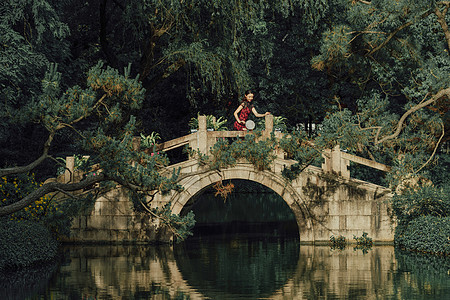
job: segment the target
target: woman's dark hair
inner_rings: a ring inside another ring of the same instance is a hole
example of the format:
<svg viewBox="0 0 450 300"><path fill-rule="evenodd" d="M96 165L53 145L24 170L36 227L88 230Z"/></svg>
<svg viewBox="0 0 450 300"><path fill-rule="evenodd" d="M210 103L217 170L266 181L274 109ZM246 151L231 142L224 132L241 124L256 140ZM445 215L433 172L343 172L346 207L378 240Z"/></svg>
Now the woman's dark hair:
<svg viewBox="0 0 450 300"><path fill-rule="evenodd" d="M249 89L244 92L244 97L243 95L242 102L240 103L244 103L244 107L253 107L253 104L248 102L245 96L247 96L249 94L254 94L253 90Z"/></svg>

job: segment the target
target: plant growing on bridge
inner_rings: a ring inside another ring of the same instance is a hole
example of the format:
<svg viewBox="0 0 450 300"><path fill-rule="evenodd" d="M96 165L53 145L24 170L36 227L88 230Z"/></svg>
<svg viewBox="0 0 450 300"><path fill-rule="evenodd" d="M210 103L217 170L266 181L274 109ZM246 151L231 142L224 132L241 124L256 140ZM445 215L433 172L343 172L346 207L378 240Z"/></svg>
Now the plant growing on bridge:
<svg viewBox="0 0 450 300"><path fill-rule="evenodd" d="M235 165L239 159L244 159L253 164L255 168L262 171L263 170L269 169L271 164L275 158L274 152L276 145L274 135L267 139L260 139L261 135L248 134L242 139L238 138L233 140L231 143L226 139L218 140L214 146L210 150L211 155L209 166L213 169L219 169Z"/></svg>
<svg viewBox="0 0 450 300"><path fill-rule="evenodd" d="M207 129L212 129L215 131L225 131L229 129L226 127L227 119L226 119L221 116L218 118L212 115L206 115L206 125ZM189 124L188 124L191 130L198 130L199 126L198 121L198 117L201 115L198 113L197 117L194 117L190 119Z"/></svg>
<svg viewBox="0 0 450 300"><path fill-rule="evenodd" d="M269 169L271 164L276 157L274 153L276 146L276 141L273 135L267 139L261 139L261 133L256 134L258 135L250 134L246 135L243 139L239 138L233 139L231 142L227 139L220 139L210 148L210 155L205 155L198 150L188 149L189 155L197 158L198 162L201 166L208 166L208 170L217 170L220 174L221 169L235 166L239 160L244 159L253 164L257 170L263 171ZM221 180L214 185L216 192L216 196L220 195L226 200L228 193L229 195L235 186L231 183L224 186Z"/></svg>
<svg viewBox="0 0 450 300"><path fill-rule="evenodd" d="M285 134L280 141L278 141L280 147L286 154L288 158L296 161L297 162L288 167L286 167L282 170L282 174L284 178L291 181L298 177L302 171L310 165L316 165L320 163L322 159L322 149L314 144L311 140L306 132L298 130L294 130L288 134Z"/></svg>
<svg viewBox="0 0 450 300"><path fill-rule="evenodd" d="M223 198L224 202L225 202L229 194L233 191L234 187L234 185L231 181L227 184L224 185L222 181L223 180L220 180L213 185L213 187L216 191L215 195L216 197L220 195Z"/></svg>
<svg viewBox="0 0 450 300"><path fill-rule="evenodd" d="M333 249L337 249L342 250L346 248L347 242L345 237L341 235L336 236L332 235L329 240L330 246Z"/></svg>
<svg viewBox="0 0 450 300"><path fill-rule="evenodd" d="M273 121L273 128L274 130L278 130L284 132L288 131L287 130L287 123L286 125L287 120L285 117L281 116L274 116ZM258 124L258 128L264 129L265 127L265 118L259 118L257 124Z"/></svg>
<svg viewBox="0 0 450 300"><path fill-rule="evenodd" d="M140 145L143 150L152 148L161 137L160 136L157 132L153 132L149 135L145 136L145 135L141 133L140 135L141 139L140 141L141 141Z"/></svg>
<svg viewBox="0 0 450 300"><path fill-rule="evenodd" d="M357 245L371 246L373 244L372 240L373 239L369 237L367 232L363 232L362 236L358 237L354 235L353 238L356 241Z"/></svg>

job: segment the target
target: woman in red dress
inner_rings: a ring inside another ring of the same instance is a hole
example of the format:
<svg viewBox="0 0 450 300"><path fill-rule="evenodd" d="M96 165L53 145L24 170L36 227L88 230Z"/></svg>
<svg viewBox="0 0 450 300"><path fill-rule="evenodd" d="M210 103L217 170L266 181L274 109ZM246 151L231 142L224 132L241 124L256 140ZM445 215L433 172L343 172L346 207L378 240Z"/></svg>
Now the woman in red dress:
<svg viewBox="0 0 450 300"><path fill-rule="evenodd" d="M267 112L263 114L259 114L256 110L252 103L254 96L253 92L251 90L247 90L245 93L243 101L235 111L234 114L236 121L234 124L235 131L236 130L244 131L248 129L245 127L245 123L247 120L251 112L257 117L263 117L270 114L270 112Z"/></svg>

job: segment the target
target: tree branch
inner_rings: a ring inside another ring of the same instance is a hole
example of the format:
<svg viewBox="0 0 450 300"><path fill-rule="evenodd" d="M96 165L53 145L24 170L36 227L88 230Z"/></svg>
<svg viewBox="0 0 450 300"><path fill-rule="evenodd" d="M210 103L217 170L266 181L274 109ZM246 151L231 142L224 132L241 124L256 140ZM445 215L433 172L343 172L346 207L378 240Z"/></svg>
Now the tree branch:
<svg viewBox="0 0 450 300"><path fill-rule="evenodd" d="M432 154L428 160L416 171L413 173L417 173L416 174L426 166L431 160L434 156L439 146L439 145L443 138L445 134L445 127L446 126L442 125L442 132L441 136L436 144L436 147L434 149Z"/></svg>
<svg viewBox="0 0 450 300"><path fill-rule="evenodd" d="M50 133L48 138L46 142L44 143L44 147L43 152L41 156L31 163L25 166L21 166L8 168L0 169L0 177L18 174L26 173L32 170L42 163L42 162L50 156L48 154L50 146L53 140L55 133Z"/></svg>
<svg viewBox="0 0 450 300"><path fill-rule="evenodd" d="M412 25L413 24L415 24L411 21L408 22L400 26L388 35L388 37L379 45L366 54L366 56L370 56L385 46L397 33L403 29ZM433 10L431 9L424 13L420 16L420 19L426 18L428 16L432 13L433 13Z"/></svg>
<svg viewBox="0 0 450 300"><path fill-rule="evenodd" d="M370 1L360 0L356 0L356 1L367 5L371 5L371 2Z"/></svg>
<svg viewBox="0 0 450 300"><path fill-rule="evenodd" d="M0 177L26 173L29 172L41 164L45 159L49 158L49 155L48 155L51 144L57 131L62 129L66 127L70 127L71 128L81 135L72 125L79 122L87 117L89 113L74 120L68 124L62 123L57 126L56 127L53 132L50 132L46 142L44 143L44 147L42 155L31 163L25 166L20 166L8 168L0 169ZM98 106L107 97L105 93L97 102L94 106L94 108Z"/></svg>
<svg viewBox="0 0 450 300"><path fill-rule="evenodd" d="M449 99L450 97L450 87L440 91L429 99L429 100L422 102L414 106L404 113L398 122L397 127L394 133L390 135L386 136L379 140L378 139L378 134L376 135L374 143L375 145L380 144L387 141L388 140L396 138L401 132L403 127L403 123L404 123L408 116L422 108L427 106L435 102L446 95Z"/></svg>
<svg viewBox="0 0 450 300"><path fill-rule="evenodd" d="M163 220L165 225L171 230L173 234L179 238L183 238L182 237L178 232L171 224L171 223L168 219L163 217L163 216L155 214L155 213L142 202L141 203L141 204L146 211L156 218L162 219Z"/></svg>
<svg viewBox="0 0 450 300"><path fill-rule="evenodd" d="M438 23L439 23L444 33L445 38L447 42L448 49L450 52L450 33L447 22L446 21L446 14L450 6L450 1L445 1L441 2L440 3L440 4L445 6L443 11L442 13L437 5L434 11L435 15L436 13Z"/></svg>
<svg viewBox="0 0 450 300"><path fill-rule="evenodd" d="M79 182L66 184L65 183L55 182L46 183L26 196L20 200L9 205L0 207L0 217L8 215L18 211L26 207L45 195L55 191L62 192L67 192L81 190L90 186L96 183L104 181L109 180L102 172L98 175L94 176L90 176Z"/></svg>

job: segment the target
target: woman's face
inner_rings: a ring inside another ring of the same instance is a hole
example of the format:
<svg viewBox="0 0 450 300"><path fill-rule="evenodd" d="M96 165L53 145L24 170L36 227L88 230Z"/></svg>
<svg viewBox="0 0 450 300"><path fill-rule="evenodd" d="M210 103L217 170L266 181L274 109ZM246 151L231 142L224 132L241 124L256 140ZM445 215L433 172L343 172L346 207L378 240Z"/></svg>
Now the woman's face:
<svg viewBox="0 0 450 300"><path fill-rule="evenodd" d="M248 93L250 94L245 95L246 100L249 102L251 102L253 100L254 96L254 94L252 93Z"/></svg>

